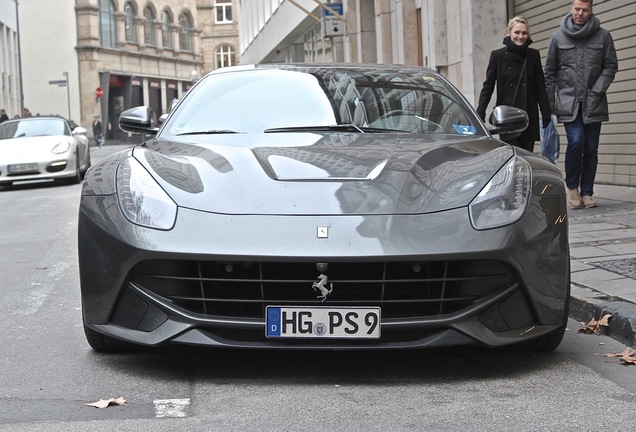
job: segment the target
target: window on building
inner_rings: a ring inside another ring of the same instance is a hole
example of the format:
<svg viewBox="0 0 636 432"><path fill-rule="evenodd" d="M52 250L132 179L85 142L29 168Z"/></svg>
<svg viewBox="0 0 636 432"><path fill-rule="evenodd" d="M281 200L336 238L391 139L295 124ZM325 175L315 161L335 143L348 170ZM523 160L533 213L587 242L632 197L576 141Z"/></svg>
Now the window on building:
<svg viewBox="0 0 636 432"><path fill-rule="evenodd" d="M235 59L235 53L230 45L222 45L215 50L215 68L220 68L234 65L236 64Z"/></svg>
<svg viewBox="0 0 636 432"><path fill-rule="evenodd" d="M145 20L144 25L144 40L146 45L152 46L156 46L156 34L155 30L156 26L156 16L154 10L148 5L144 10L144 16Z"/></svg>
<svg viewBox="0 0 636 432"><path fill-rule="evenodd" d="M101 46L108 48L115 48L117 44L116 11L113 0L99 0L99 14L100 38Z"/></svg>
<svg viewBox="0 0 636 432"><path fill-rule="evenodd" d="M179 17L179 47L181 51L186 51L193 52L193 29L192 20L190 16L186 13L182 13Z"/></svg>
<svg viewBox="0 0 636 432"><path fill-rule="evenodd" d="M126 41L130 43L137 43L137 35L136 18L137 12L134 5L130 2L127 2L124 7L125 17L125 33Z"/></svg>
<svg viewBox="0 0 636 432"><path fill-rule="evenodd" d="M162 40L163 48L168 49L173 49L173 44L172 27L173 19L171 13L167 10L162 11Z"/></svg>
<svg viewBox="0 0 636 432"><path fill-rule="evenodd" d="M218 24L232 23L232 0L214 0L215 18L215 23Z"/></svg>

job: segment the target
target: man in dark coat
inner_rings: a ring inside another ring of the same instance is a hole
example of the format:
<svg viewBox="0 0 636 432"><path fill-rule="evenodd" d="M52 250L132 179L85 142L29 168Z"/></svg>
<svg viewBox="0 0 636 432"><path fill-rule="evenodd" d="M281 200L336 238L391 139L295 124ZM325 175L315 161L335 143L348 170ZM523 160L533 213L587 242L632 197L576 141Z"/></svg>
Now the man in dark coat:
<svg viewBox="0 0 636 432"><path fill-rule="evenodd" d="M478 103L477 112L484 121L486 117L486 110L490 102L496 83L497 91L496 105L508 105L522 109L528 114L529 124L526 130L519 135L502 135L502 140L530 151L534 151L534 142L540 140L538 105L540 109L544 127L550 122L550 113L540 55L539 51L528 47L532 42L529 33L527 20L523 17L517 16L510 20L503 43L505 47L492 51L486 73L486 78L483 84Z"/></svg>
<svg viewBox="0 0 636 432"><path fill-rule="evenodd" d="M573 0L571 12L563 18L559 30L554 33L549 41L545 67L545 77L550 107L557 116L559 122L564 123L567 137L567 146L565 158L565 179L570 207L577 209L595 207L599 204L592 198L598 162L598 147L600 139L601 123L610 119L606 93L618 69L618 60L612 37L608 31L600 27L600 21L592 13L593 0Z"/></svg>
<svg viewBox="0 0 636 432"><path fill-rule="evenodd" d="M99 116L95 116L94 119L92 126L94 139L97 147L101 147L103 143L103 137L102 124L100 120Z"/></svg>

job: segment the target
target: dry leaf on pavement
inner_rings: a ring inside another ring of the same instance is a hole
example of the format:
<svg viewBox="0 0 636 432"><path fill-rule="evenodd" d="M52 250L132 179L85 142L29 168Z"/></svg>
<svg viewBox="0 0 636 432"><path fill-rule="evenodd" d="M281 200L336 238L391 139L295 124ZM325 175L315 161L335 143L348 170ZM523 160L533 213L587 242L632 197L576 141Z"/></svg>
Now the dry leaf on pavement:
<svg viewBox="0 0 636 432"><path fill-rule="evenodd" d="M93 403L89 403L85 404L85 405L94 407L102 409L107 407L110 406L122 406L126 404L126 400L123 396L118 398L112 398L104 400L105 399L101 399L98 401Z"/></svg>
<svg viewBox="0 0 636 432"><path fill-rule="evenodd" d="M607 357L619 357L620 360L627 365L636 365L636 349L626 348L623 352L619 353L608 353L604 355Z"/></svg>
<svg viewBox="0 0 636 432"><path fill-rule="evenodd" d="M581 328L577 331L581 333L591 334L593 333L599 335L601 334L601 326L609 327L609 319L613 316L607 313L598 320L593 317L587 325L581 322Z"/></svg>

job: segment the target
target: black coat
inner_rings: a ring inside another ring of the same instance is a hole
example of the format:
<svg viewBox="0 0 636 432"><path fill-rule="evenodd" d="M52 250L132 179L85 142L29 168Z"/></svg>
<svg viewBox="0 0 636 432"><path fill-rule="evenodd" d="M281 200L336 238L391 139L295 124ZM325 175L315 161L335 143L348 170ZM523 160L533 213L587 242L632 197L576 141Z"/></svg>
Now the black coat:
<svg viewBox="0 0 636 432"><path fill-rule="evenodd" d="M528 128L521 135L536 142L540 140L538 111L537 105L540 109L542 119L550 120L550 113L544 75L539 51L531 48L527 48L527 61L524 75L521 79L514 103L512 99L519 80L519 76L523 67L524 57L521 53L512 51L507 47L492 51L486 73L486 77L479 98L477 112L485 120L485 114L496 84L497 84L497 92L496 105L512 105L527 112L529 120Z"/></svg>

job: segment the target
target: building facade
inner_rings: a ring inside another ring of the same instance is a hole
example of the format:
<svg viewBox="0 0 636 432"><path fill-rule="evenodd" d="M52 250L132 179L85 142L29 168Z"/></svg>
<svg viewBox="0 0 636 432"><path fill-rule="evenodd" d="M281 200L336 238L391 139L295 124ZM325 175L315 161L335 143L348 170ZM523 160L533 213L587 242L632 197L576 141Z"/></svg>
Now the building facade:
<svg viewBox="0 0 636 432"><path fill-rule="evenodd" d="M10 118L20 114L21 110L21 98L20 61L20 54L18 34L18 21L17 16L18 10L17 3L13 0L0 2L0 109L4 109L7 114Z"/></svg>
<svg viewBox="0 0 636 432"><path fill-rule="evenodd" d="M168 110L172 101L179 98L205 73L215 68L236 64L238 43L238 24L234 17L237 0L183 0L177 3L169 0L20 0L21 39L25 103L33 113L59 114L70 118L89 129L95 116L99 114L106 129L106 138L127 141L133 139L117 127L119 114L130 107L145 105L152 107L157 119ZM66 85L59 85L66 79Z"/></svg>
<svg viewBox="0 0 636 432"><path fill-rule="evenodd" d="M286 62L390 63L430 67L448 77L473 104L478 100L491 50L501 47L508 18L520 14L528 18L534 46L545 56L550 35L557 29L562 18L569 11L572 0L342 0L342 35L329 36L323 15L332 2L313 0L240 0L240 63ZM632 0L595 0L594 13L613 36L619 60L619 72L609 89L610 121L602 125L597 182L636 186L636 18L636 3ZM559 125L562 156L565 151L566 140L563 127ZM563 156L558 160L562 168Z"/></svg>

